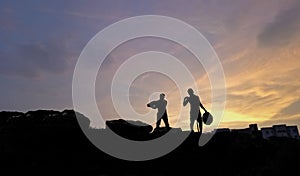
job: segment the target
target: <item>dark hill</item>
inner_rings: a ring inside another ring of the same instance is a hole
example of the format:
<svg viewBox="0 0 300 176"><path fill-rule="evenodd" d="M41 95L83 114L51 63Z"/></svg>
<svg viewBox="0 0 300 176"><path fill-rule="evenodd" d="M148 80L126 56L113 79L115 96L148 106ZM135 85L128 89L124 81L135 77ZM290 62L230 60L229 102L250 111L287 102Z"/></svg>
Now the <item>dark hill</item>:
<svg viewBox="0 0 300 176"><path fill-rule="evenodd" d="M61 112L40 110L41 111L31 111L26 113L14 112L0 112L0 169L1 175L31 174L44 175L183 175L194 174L203 175L288 175L298 171L298 160L300 156L300 145L298 140L283 138L274 138L267 140L258 137L254 137L250 135L226 132L215 134L211 141L203 147L198 147L199 133L192 134L185 142L172 152L160 158L148 161L138 162L125 161L114 158L97 149L85 136L79 127L73 110L66 110ZM114 126L118 132L126 133L128 138L135 131L140 131L138 135L138 139L142 139L156 137L165 133L164 129L149 133L150 127L146 125L144 130L136 126L131 126L132 124L122 120ZM87 130L95 131L99 133L104 132L105 129L99 130L89 129L89 119L78 113L79 117L86 125ZM179 130L176 131L179 133L186 133Z"/></svg>

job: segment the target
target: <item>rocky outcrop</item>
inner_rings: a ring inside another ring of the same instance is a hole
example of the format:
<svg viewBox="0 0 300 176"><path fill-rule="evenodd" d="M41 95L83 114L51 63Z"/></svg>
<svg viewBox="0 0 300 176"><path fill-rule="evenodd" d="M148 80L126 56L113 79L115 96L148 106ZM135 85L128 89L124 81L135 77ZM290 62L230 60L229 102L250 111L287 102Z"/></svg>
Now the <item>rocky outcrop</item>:
<svg viewBox="0 0 300 176"><path fill-rule="evenodd" d="M46 110L38 110L36 111L29 111L25 113L19 112L8 112L6 111L0 112L0 128L16 128L20 129L27 128L33 129L31 128L48 128L46 127L55 128L77 128L79 127L78 123L78 119L82 125L82 127L87 128L89 128L90 122L88 118L81 114L76 112L73 110L65 110L61 112L60 111Z"/></svg>
<svg viewBox="0 0 300 176"><path fill-rule="evenodd" d="M138 140L143 139L147 139L153 129L151 125L145 123L140 121L135 121L119 119L117 120L106 121L106 129L107 127L117 134L123 137L130 139Z"/></svg>

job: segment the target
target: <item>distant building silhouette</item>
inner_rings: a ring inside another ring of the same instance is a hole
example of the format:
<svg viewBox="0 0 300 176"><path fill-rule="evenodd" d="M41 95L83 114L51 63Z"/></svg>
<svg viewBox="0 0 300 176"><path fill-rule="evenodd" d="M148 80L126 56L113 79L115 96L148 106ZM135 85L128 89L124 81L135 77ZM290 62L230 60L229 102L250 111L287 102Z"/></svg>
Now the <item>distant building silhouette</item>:
<svg viewBox="0 0 300 176"><path fill-rule="evenodd" d="M259 132L257 124L251 124L250 123L249 128L241 129L233 129L230 131L238 133L251 134L249 135L255 134Z"/></svg>
<svg viewBox="0 0 300 176"><path fill-rule="evenodd" d="M299 139L299 134L297 126L287 126L284 124L280 124L282 125L274 125L271 127L269 127L261 128L262 135L264 139L269 139L271 137L285 137Z"/></svg>
<svg viewBox="0 0 300 176"><path fill-rule="evenodd" d="M265 127L260 129L262 130L259 130L257 124L250 124L249 127L250 128L238 129L220 128L215 130L216 133L229 132L243 134L248 134L254 136L260 136L265 139L269 139L271 137L284 137L289 138L300 139L299 134L299 132L297 126L288 126L284 124L278 125L274 125L271 127Z"/></svg>
<svg viewBox="0 0 300 176"><path fill-rule="evenodd" d="M219 128L214 131L217 133L230 132L230 129L228 128Z"/></svg>

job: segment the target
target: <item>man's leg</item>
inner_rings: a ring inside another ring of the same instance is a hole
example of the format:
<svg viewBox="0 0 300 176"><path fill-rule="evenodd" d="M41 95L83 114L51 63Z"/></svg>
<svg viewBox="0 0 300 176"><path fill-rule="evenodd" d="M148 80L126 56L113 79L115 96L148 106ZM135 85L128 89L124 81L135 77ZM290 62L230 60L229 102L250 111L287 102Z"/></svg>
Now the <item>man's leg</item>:
<svg viewBox="0 0 300 176"><path fill-rule="evenodd" d="M163 116L163 120L165 124L166 127L169 128L168 117L167 113L166 112Z"/></svg>
<svg viewBox="0 0 300 176"><path fill-rule="evenodd" d="M156 124L156 128L159 128L161 122L161 118L160 116L157 120Z"/></svg>
<svg viewBox="0 0 300 176"><path fill-rule="evenodd" d="M200 130L199 131L201 137L203 126L202 117L201 120L198 121L199 127Z"/></svg>
<svg viewBox="0 0 300 176"><path fill-rule="evenodd" d="M193 129L194 125L194 122L195 120L191 118L190 121L190 128L192 132L194 131Z"/></svg>
<svg viewBox="0 0 300 176"><path fill-rule="evenodd" d="M197 117L197 122L199 126L199 131L201 137L203 127L203 123L201 113L199 110L198 119Z"/></svg>

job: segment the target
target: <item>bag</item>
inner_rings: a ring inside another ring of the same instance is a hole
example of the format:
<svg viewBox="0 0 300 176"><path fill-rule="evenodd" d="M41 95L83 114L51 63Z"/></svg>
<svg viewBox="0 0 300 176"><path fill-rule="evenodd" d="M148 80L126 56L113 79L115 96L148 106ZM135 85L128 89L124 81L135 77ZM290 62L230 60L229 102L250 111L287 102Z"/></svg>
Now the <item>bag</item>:
<svg viewBox="0 0 300 176"><path fill-rule="evenodd" d="M210 125L211 124L213 120L213 116L208 112L205 112L203 115L203 121L205 125Z"/></svg>

